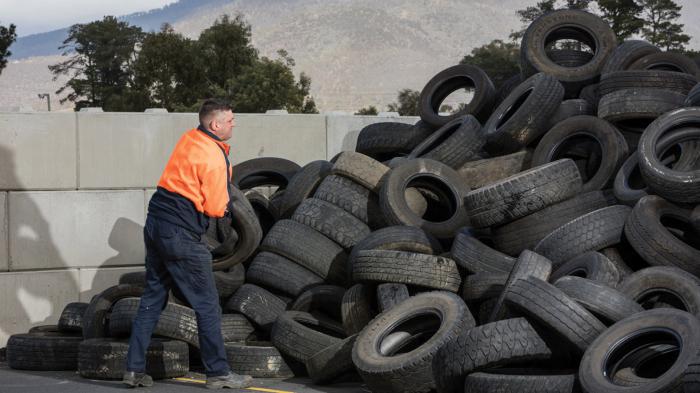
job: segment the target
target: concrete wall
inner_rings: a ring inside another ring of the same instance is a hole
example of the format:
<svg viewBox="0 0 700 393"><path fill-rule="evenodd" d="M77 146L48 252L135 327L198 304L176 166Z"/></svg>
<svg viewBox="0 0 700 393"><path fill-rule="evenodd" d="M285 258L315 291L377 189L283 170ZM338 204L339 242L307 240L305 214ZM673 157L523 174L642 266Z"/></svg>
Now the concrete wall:
<svg viewBox="0 0 700 393"><path fill-rule="evenodd" d="M9 335L28 331L31 326L56 323L65 304L76 301L88 302L93 295L116 283L121 274L143 269L144 249L142 234L148 202L169 156L179 137L187 130L197 125L197 114L80 112L76 113L0 113L0 347L4 346ZM233 164L256 157L271 156L286 158L303 165L313 160L329 159L343 150L354 150L358 132L366 125L382 121L416 122L417 118L336 115L237 114L230 158Z"/></svg>

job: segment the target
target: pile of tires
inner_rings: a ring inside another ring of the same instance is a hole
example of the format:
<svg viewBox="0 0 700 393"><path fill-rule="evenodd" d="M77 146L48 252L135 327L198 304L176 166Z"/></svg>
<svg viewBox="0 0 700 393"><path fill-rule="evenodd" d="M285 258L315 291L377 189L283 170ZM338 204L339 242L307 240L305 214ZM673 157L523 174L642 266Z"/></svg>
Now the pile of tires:
<svg viewBox="0 0 700 393"><path fill-rule="evenodd" d="M215 258L214 274L223 314L222 330L232 370L260 377L309 376L315 384L329 384L358 377L373 392L700 392L700 206L700 89L697 64L682 55L665 52L643 41L617 42L607 22L580 10L556 10L533 21L521 42L521 71L496 91L486 72L473 65L455 65L433 76L420 95L421 120L414 125L391 122L371 124L360 131L356 149L301 167L285 159L266 157L242 162L234 168L234 195L239 211L234 219L213 221L205 238ZM64 330L43 332L29 345L24 334L11 341L25 353L46 352L52 339L66 356L74 355L81 374L97 379L100 353L120 354L138 305L143 275L133 275L93 299L82 318L82 337ZM196 317L175 290L154 333L160 338L149 351L164 378L180 372L187 351L190 370L198 368ZM473 99L453 114L438 113L446 97L463 87L473 89ZM20 356L7 343L10 366L40 363ZM181 350L174 363L167 363L157 354ZM47 368L64 363L46 356ZM81 355L81 346L90 346L90 355Z"/></svg>

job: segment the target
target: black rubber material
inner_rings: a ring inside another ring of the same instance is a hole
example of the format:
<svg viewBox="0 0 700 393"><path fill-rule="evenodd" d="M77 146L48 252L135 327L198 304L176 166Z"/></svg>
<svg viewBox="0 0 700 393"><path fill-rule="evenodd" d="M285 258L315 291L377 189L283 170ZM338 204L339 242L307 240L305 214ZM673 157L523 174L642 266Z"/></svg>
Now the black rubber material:
<svg viewBox="0 0 700 393"><path fill-rule="evenodd" d="M82 332L83 320L83 316L88 307L88 303L76 302L71 302L65 306L59 318L57 326L60 331L65 332Z"/></svg>
<svg viewBox="0 0 700 393"><path fill-rule="evenodd" d="M617 289L639 303L646 309L661 307L670 307L679 309L700 317L700 280L679 268L663 266L644 268L625 278Z"/></svg>
<svg viewBox="0 0 700 393"><path fill-rule="evenodd" d="M229 188L232 197L231 208L232 208L231 217L232 221L231 225L238 235L238 240L235 245L234 251L229 255L223 256L219 258L212 258L212 270L225 270L248 259L255 251L263 237L261 226L253 208L243 192L233 186Z"/></svg>
<svg viewBox="0 0 700 393"><path fill-rule="evenodd" d="M329 175L323 180L314 194L313 197L330 203L346 211L370 226L376 226L382 223L376 218L381 216L381 212L379 208L377 195L373 193L365 187L345 177L337 175Z"/></svg>
<svg viewBox="0 0 700 393"><path fill-rule="evenodd" d="M253 209L262 229L263 237L269 232L269 230L279 218L279 212L277 208L273 207L268 198L259 192L254 190L246 190L244 194Z"/></svg>
<svg viewBox="0 0 700 393"><path fill-rule="evenodd" d="M567 276L556 280L553 284L571 298L582 305L607 325L611 325L621 320L644 310L641 306L628 296L614 289L587 279L578 277Z"/></svg>
<svg viewBox="0 0 700 393"><path fill-rule="evenodd" d="M127 284L120 284L107 289L92 298L87 309L83 315L83 328L82 330L84 339L106 337L108 332L107 329L109 321L109 314L112 307L118 300L130 297L141 297L144 291L143 286Z"/></svg>
<svg viewBox="0 0 700 393"><path fill-rule="evenodd" d="M254 188L260 186L277 186L281 188L285 188L291 179L301 168L298 164L286 159L273 157L261 157L244 161L238 164L233 167L233 174L232 183L234 187L245 190Z"/></svg>
<svg viewBox="0 0 700 393"><path fill-rule="evenodd" d="M685 106L700 106L700 83L698 83L690 90L688 94L684 103Z"/></svg>
<svg viewBox="0 0 700 393"><path fill-rule="evenodd" d="M127 340L118 340L110 338L98 338L85 340L79 344L78 369L81 376L85 378L103 380L118 380L122 379L126 370L126 361L129 345ZM179 341L153 338L146 352L146 373L154 379L165 379L185 376L189 371L189 351L186 343Z"/></svg>
<svg viewBox="0 0 700 393"><path fill-rule="evenodd" d="M283 313L286 308L286 303L268 291L262 288L252 284L244 284L223 306L224 311L233 311L244 315L264 331L269 331L279 315Z"/></svg>
<svg viewBox="0 0 700 393"><path fill-rule="evenodd" d="M529 168L532 155L532 149L525 149L525 150L503 156L496 157L467 162L457 170L465 183L470 189L476 189L490 184L523 171Z"/></svg>
<svg viewBox="0 0 700 393"><path fill-rule="evenodd" d="M690 364L695 362L700 341L700 323L694 316L681 311L669 309L660 309L638 313L614 325L600 335L591 345L581 360L578 376L584 392L605 392L616 393L620 392L659 393L665 392L683 393L683 374ZM665 373L646 384L632 388L613 383L612 378L605 375L615 375L627 358L634 355L637 350L658 344L665 341L678 346L678 355L676 360Z"/></svg>
<svg viewBox="0 0 700 393"><path fill-rule="evenodd" d="M689 220L692 210L675 205L658 196L652 195L643 198L637 203L628 217L625 227L625 234L629 243L640 256L650 265L671 266L676 266L700 278L700 267L698 263L700 256L700 251L697 239L697 235Z"/></svg>
<svg viewBox="0 0 700 393"><path fill-rule="evenodd" d="M484 273L475 273L477 274L468 275L463 281L462 298L468 303L484 301L488 299L497 298L504 289L508 275L504 274Z"/></svg>
<svg viewBox="0 0 700 393"><path fill-rule="evenodd" d="M360 153L364 154L380 161L383 161L390 157L402 156L408 153L433 132L435 128L422 121L420 121L414 125L406 123L388 121L384 122L375 123L365 126L359 133L355 150Z"/></svg>
<svg viewBox="0 0 700 393"><path fill-rule="evenodd" d="M549 123L550 118L554 114L561 103L564 95L564 87L553 77L540 72L532 76L517 86L495 110L483 127L487 140L485 150L492 155L501 155L515 152L537 140L541 135L547 131L546 127Z"/></svg>
<svg viewBox="0 0 700 393"><path fill-rule="evenodd" d="M599 250L619 243L627 217L632 209L627 206L615 205L593 211L577 218L561 226L542 239L535 247L534 251L550 259L554 265L555 269L574 257L585 252Z"/></svg>
<svg viewBox="0 0 700 393"><path fill-rule="evenodd" d="M441 162L446 165L456 169L466 162L472 160L480 158L481 149L486 141L481 129L481 125L477 119L470 115L466 116L457 118L447 123L434 132L412 150L407 158L411 159L416 158L423 158L430 159Z"/></svg>
<svg viewBox="0 0 700 393"><path fill-rule="evenodd" d="M598 105L598 117L613 123L619 124L624 121L649 119L652 120L671 110L683 107L685 99L685 94L675 92L662 89L642 88L630 88L615 91L615 92L602 96Z"/></svg>
<svg viewBox="0 0 700 393"><path fill-rule="evenodd" d="M645 41L639 40L627 40L618 45L607 60L602 70L603 75L610 72L627 70L634 62L643 57L655 53L659 53L661 50L657 47Z"/></svg>
<svg viewBox="0 0 700 393"><path fill-rule="evenodd" d="M579 170L583 181L582 192L586 192L608 188L620 168L629 154L629 149L623 135L609 123L596 117L583 115L569 118L559 123L546 133L537 146L533 154L531 166L535 167L563 158L574 158L572 151L579 147L585 141L592 141L599 147L601 156L596 170L592 174ZM585 160L590 163L594 156L591 152Z"/></svg>
<svg viewBox="0 0 700 393"><path fill-rule="evenodd" d="M330 383L345 374L350 373L355 371L355 367L352 361L352 350L357 338L356 333L335 344L329 346L318 352L309 358L305 363L309 376L315 384L321 385Z"/></svg>
<svg viewBox="0 0 700 393"><path fill-rule="evenodd" d="M616 265L612 262L604 255L595 251L590 251L577 256L563 264L555 271L551 275L550 280L553 281L563 277L570 276L585 278L609 287L614 288L618 285L622 278L621 274Z"/></svg>
<svg viewBox="0 0 700 393"><path fill-rule="evenodd" d="M386 283L377 285L377 295L378 311L381 313L390 309L409 298L410 296L408 288L405 284L395 283Z"/></svg>
<svg viewBox="0 0 700 393"><path fill-rule="evenodd" d="M342 300L345 293L345 288L339 286L329 285L318 285L307 290L297 297L294 302L289 305L288 310L293 311L302 311L314 314L319 311L337 320L342 320L341 311Z"/></svg>
<svg viewBox="0 0 700 393"><path fill-rule="evenodd" d="M541 373L520 375L517 372L524 371L528 372L532 370L508 369L495 369L488 372L478 372L470 374L466 377L464 387L464 392L475 393L513 392L524 393L573 393L576 381L576 377L575 373L567 373L555 374L556 370L543 370Z"/></svg>
<svg viewBox="0 0 700 393"><path fill-rule="evenodd" d="M419 106L420 115L422 120L433 126L440 127L459 117L470 114L483 122L490 115L495 99L495 89L489 77L481 68L472 65L461 64L447 68L430 79L421 92ZM441 102L452 93L462 88L474 89L474 95L471 101L461 110L448 116L442 116L438 114Z"/></svg>
<svg viewBox="0 0 700 393"><path fill-rule="evenodd" d="M457 235L454 240L450 254L457 265L472 274L483 273L509 274L515 262L515 258L500 252L492 248L485 244L475 236L475 231L468 228L463 228Z"/></svg>
<svg viewBox="0 0 700 393"><path fill-rule="evenodd" d="M355 284L346 291L342 298L341 309L342 323L346 334L350 335L358 333L362 330L377 313L375 305L376 303L376 295L374 286L367 284Z"/></svg>
<svg viewBox="0 0 700 393"><path fill-rule="evenodd" d="M579 97L578 99L570 99L562 101L558 108L551 117L549 124L546 128L549 130L560 122L574 116L585 115L595 115L595 111L593 105L588 101Z"/></svg>
<svg viewBox="0 0 700 393"><path fill-rule="evenodd" d="M317 187L330 172L333 164L324 160L319 160L308 163L303 167L291 178L279 203L279 217L284 218L289 218L300 203L305 199L313 195Z"/></svg>
<svg viewBox="0 0 700 393"><path fill-rule="evenodd" d="M457 393L463 391L465 377L469 374L483 370L532 361L551 359L552 354L551 350L532 325L524 318L515 318L484 324L473 328L460 331L455 339L449 344L442 347L435 356L432 365L433 373L438 393Z"/></svg>
<svg viewBox="0 0 700 393"><path fill-rule="evenodd" d="M388 225L406 225L418 227L439 238L452 238L457 230L468 222L467 212L463 207L464 196L468 190L463 185L457 172L445 165L436 161L425 159L417 159L409 161L390 171L383 183L380 193L380 206ZM428 197L428 206L425 214L418 216L408 205L405 195L406 189L414 186L436 194L438 201Z"/></svg>
<svg viewBox="0 0 700 393"><path fill-rule="evenodd" d="M78 361L78 346L83 339L79 336L56 335L16 334L10 336L7 342L6 351L7 363L10 368L22 370L52 371L69 370L76 370Z"/></svg>
<svg viewBox="0 0 700 393"><path fill-rule="evenodd" d="M581 191L581 179L578 169L571 159L563 159L539 166L468 193L464 198L464 202L471 224L476 227L485 227L505 224L572 197Z"/></svg>
<svg viewBox="0 0 700 393"><path fill-rule="evenodd" d="M534 277L517 280L506 289L506 304L522 312L550 329L574 348L583 353L595 338L606 329L605 325L582 306L568 296L564 292L550 284Z"/></svg>
<svg viewBox="0 0 700 393"><path fill-rule="evenodd" d="M352 250L348 259L349 267L348 271L352 271L352 264L358 252L362 250L387 250L406 251L434 255L442 253L442 248L438 240L431 235L419 228L410 226L390 226L374 231L355 245Z"/></svg>
<svg viewBox="0 0 700 393"><path fill-rule="evenodd" d="M346 336L342 327L336 322L313 316L311 314L297 311L288 311L281 314L274 325L271 334L271 339L274 346L282 353L300 362L305 362L312 356L325 348L338 342Z"/></svg>
<svg viewBox="0 0 700 393"><path fill-rule="evenodd" d="M388 311L377 316L359 335L352 352L353 363L370 390L376 392L426 392L436 387L431 368L434 356L442 347L450 347L449 343L461 332L474 328L475 321L465 304L457 295L437 291L422 293L412 297ZM398 334L404 337L391 346L385 344Z"/></svg>
<svg viewBox="0 0 700 393"><path fill-rule="evenodd" d="M603 75L599 85L599 92L601 96L623 89L638 88L645 88L662 89L676 92L687 95L690 91L698 82L695 76L683 73L668 71L647 70L641 71L634 71L630 70L613 72Z"/></svg>
<svg viewBox="0 0 700 393"><path fill-rule="evenodd" d="M241 314L222 314L221 330L224 342L245 342L256 336L255 335L255 329L245 316Z"/></svg>
<svg viewBox="0 0 700 393"><path fill-rule="evenodd" d="M225 343L225 348L229 365L232 371L241 375L249 375L255 378L289 378L294 377L294 374L278 350L271 343L259 342L249 344L229 343Z"/></svg>
<svg viewBox="0 0 700 393"><path fill-rule="evenodd" d="M696 62L680 52L665 52L653 53L640 58L629 66L628 70L664 70L689 74L698 77L700 74L700 68Z"/></svg>
<svg viewBox="0 0 700 393"><path fill-rule="evenodd" d="M282 256L269 252L263 252L257 254L250 265L246 274L246 282L274 290L295 298L301 294L306 288L323 283L323 279L307 269Z"/></svg>
<svg viewBox="0 0 700 393"><path fill-rule="evenodd" d="M332 173L346 177L360 184L376 193L380 189L384 175L389 171L389 167L363 154L355 152L344 151L338 155L332 169Z"/></svg>

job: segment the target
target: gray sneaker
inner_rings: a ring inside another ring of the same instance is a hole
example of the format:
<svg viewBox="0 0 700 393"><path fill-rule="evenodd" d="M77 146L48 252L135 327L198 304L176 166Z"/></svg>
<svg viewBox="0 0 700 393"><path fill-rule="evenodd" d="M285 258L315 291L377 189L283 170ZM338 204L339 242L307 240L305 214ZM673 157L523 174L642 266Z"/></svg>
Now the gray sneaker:
<svg viewBox="0 0 700 393"><path fill-rule="evenodd" d="M206 384L206 388L211 389L220 389L224 388L239 389L245 388L251 386L253 378L248 375L239 375L229 371L229 374L222 376L211 377L207 377Z"/></svg>
<svg viewBox="0 0 700 393"><path fill-rule="evenodd" d="M133 388L140 387L149 387L153 386L153 382L152 377L144 373L138 373L131 371L126 371L123 377L123 383L128 386Z"/></svg>

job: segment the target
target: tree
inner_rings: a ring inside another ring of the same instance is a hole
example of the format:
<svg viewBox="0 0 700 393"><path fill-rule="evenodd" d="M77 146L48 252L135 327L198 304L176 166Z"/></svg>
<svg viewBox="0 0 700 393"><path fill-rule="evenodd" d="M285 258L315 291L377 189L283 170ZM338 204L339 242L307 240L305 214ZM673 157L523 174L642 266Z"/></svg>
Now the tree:
<svg viewBox="0 0 700 393"><path fill-rule="evenodd" d="M566 8L571 9L588 10L589 4L594 0L566 0Z"/></svg>
<svg viewBox="0 0 700 393"><path fill-rule="evenodd" d="M374 116L378 115L378 109L374 106L370 105L370 106L359 109L355 114L356 115L374 115Z"/></svg>
<svg viewBox="0 0 700 393"><path fill-rule="evenodd" d="M301 74L297 83L291 70L295 61L283 50L278 51L279 58L274 60L264 57L242 68L239 74L227 81L227 96L232 102L232 106L236 112L264 112L270 109L285 109L291 113L318 113L313 99L309 95L311 80L305 74Z"/></svg>
<svg viewBox="0 0 700 393"><path fill-rule="evenodd" d="M516 11L516 12L524 26L518 32L511 32L510 38L514 40L518 40L522 38L527 28L534 20L543 15L554 10L556 0L543 0L538 2L535 6L530 6L524 9Z"/></svg>
<svg viewBox="0 0 700 393"><path fill-rule="evenodd" d="M160 32L147 34L143 40L137 59L134 65L134 89L145 97L150 106L167 108L170 112L197 106L199 99L206 95L207 87L205 69L205 60L199 55L195 41L184 37L180 34L175 33L171 25L164 23Z"/></svg>
<svg viewBox="0 0 700 393"><path fill-rule="evenodd" d="M459 64L469 64L482 68L492 80L496 88L499 88L505 80L520 72L519 65L519 45L512 43L507 43L497 39L487 44L477 48L472 49L471 54L464 57Z"/></svg>
<svg viewBox="0 0 700 393"><path fill-rule="evenodd" d="M402 116L415 116L419 115L420 92L410 89L403 89L398 92L397 100L398 98L398 103L395 102L388 105L388 111L394 112L398 112Z"/></svg>
<svg viewBox="0 0 700 393"><path fill-rule="evenodd" d="M133 83L131 69L136 57L136 49L144 35L140 28L118 20L112 16L105 16L103 20L89 23L72 25L69 30L68 37L59 48L64 50L63 55L74 54L68 60L48 67L54 75L54 81L60 75L70 75L68 82L55 93L61 94L68 89L72 90L60 102L73 101L78 111L81 107L98 106L107 111L129 110L144 105L139 96L135 96L129 88Z"/></svg>
<svg viewBox="0 0 700 393"><path fill-rule="evenodd" d="M0 25L0 74L7 64L7 60L12 54L8 49L16 39L16 35L15 31L16 27L14 24L11 24L7 27Z"/></svg>
<svg viewBox="0 0 700 393"><path fill-rule="evenodd" d="M598 0L597 3L602 14L602 18L610 24L617 37L619 42L623 41L634 34L638 33L644 24L644 20L638 17L644 8L634 0Z"/></svg>
<svg viewBox="0 0 700 393"><path fill-rule="evenodd" d="M678 5L672 0L641 0L640 4L643 6L643 12L644 26L642 29L642 36L651 43L667 50L683 50L685 44L689 43L690 37L683 33L683 24L674 23L680 16L680 11L682 7Z"/></svg>

